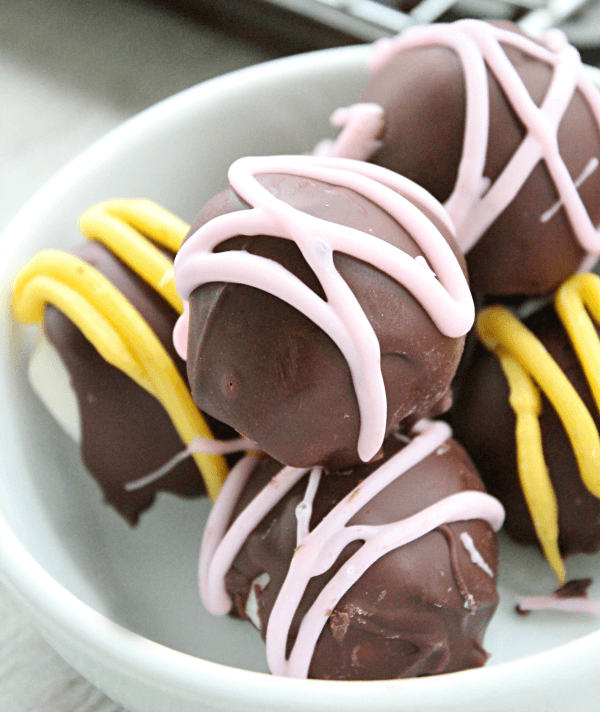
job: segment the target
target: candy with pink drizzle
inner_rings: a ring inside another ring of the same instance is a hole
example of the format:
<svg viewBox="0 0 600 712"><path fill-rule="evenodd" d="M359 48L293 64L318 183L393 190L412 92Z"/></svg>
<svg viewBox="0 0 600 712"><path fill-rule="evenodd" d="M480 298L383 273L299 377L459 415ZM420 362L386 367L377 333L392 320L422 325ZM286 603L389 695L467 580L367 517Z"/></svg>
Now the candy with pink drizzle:
<svg viewBox="0 0 600 712"><path fill-rule="evenodd" d="M482 665L487 657L481 646L484 631L498 601L495 586L497 555L494 533L502 524L503 510L498 501L486 494L466 454L451 437L450 428L443 422L420 421L411 436L386 439L384 460L349 472L324 474L319 466L311 470L286 467L249 455L234 468L215 504L206 527L200 564L200 587L204 604L213 614L225 614L233 608L243 617L252 616L266 638L267 658L271 671L278 675L340 679L378 679L440 673ZM253 598L256 614L248 609L248 600Z"/></svg>
<svg viewBox="0 0 600 712"><path fill-rule="evenodd" d="M382 144L371 153L370 160L412 178L444 203L456 226L457 241L466 254L473 289L495 295L547 293L573 272L593 266L600 252L600 170L600 94L587 75L577 53L559 30L551 30L536 42L524 36L516 26L506 22L498 26L472 19L454 23L411 28L400 36L375 43L371 63L373 77L358 105L347 110L348 119L336 142L329 148L329 155L364 158L366 145ZM379 105L385 118L383 130L374 123L372 135L365 134L362 103Z"/></svg>
<svg viewBox="0 0 600 712"><path fill-rule="evenodd" d="M464 337L473 321L473 304L448 216L436 200L414 183L380 167L353 160L290 156L240 159L229 168L230 189L209 202L193 226L175 261L175 280L182 298L192 303L175 328L175 347L187 358L192 394L199 405L256 442L261 449L289 465L339 467L375 457L387 432L401 422L446 409L449 401L449 384L462 353Z"/></svg>

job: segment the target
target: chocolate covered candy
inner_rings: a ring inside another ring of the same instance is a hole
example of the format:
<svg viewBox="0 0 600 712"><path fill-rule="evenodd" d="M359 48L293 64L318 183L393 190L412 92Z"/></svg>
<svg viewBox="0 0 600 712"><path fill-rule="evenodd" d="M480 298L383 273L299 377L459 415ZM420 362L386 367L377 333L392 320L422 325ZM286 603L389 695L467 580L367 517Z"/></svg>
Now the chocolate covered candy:
<svg viewBox="0 0 600 712"><path fill-rule="evenodd" d="M296 467L323 464L334 469L376 457L387 431L401 423L408 425L423 416L446 410L450 401L449 384L455 372L473 316L473 306L459 250L452 239L452 227L443 209L426 191L387 170L357 161L309 157L240 158L229 170L231 187L209 202L195 222L175 261L175 278L179 292L190 305L174 331L179 354L187 357L191 393L201 409L236 429L277 460Z"/></svg>
<svg viewBox="0 0 600 712"><path fill-rule="evenodd" d="M182 306L172 285L172 258L189 226L148 201L112 201L88 210L81 218L81 229L91 240L69 254L51 250L37 255L17 277L13 302L16 317L27 324L43 321L44 339L32 362L34 386L68 432L81 443L82 459L104 492L105 499L133 525L160 489L188 497L207 493L200 469L214 489L214 478L224 479L228 467L221 456L198 455L175 461L163 477L140 486L138 481L165 466L198 436L210 437L210 428L190 397L184 365L172 346L172 330ZM52 381L65 369L64 398L52 390ZM216 428L218 436L231 437L233 431L211 419L210 427Z"/></svg>
<svg viewBox="0 0 600 712"><path fill-rule="evenodd" d="M416 181L443 202L455 224L458 243L466 254L472 290L494 296L546 294L583 265L591 268L600 252L600 237L596 229L600 222L600 94L587 76L577 53L559 30L552 30L536 41L525 37L514 24L502 23L498 26L473 19L453 23L411 28L396 38L375 43L371 63L373 77L357 105L333 115L337 124L345 126L336 142L325 150L330 154L371 160Z"/></svg>
<svg viewBox="0 0 600 712"><path fill-rule="evenodd" d="M519 542L540 545L560 579L564 581L563 557L580 552L591 553L600 549L600 460L598 362L600 343L588 309L597 324L600 318L600 277L585 274L572 277L556 292L556 307L550 304L521 322L503 307L490 307L479 315L477 325L479 336L490 351L481 349L467 373L451 417L457 435L475 461L488 488L507 507L506 530Z"/></svg>
<svg viewBox="0 0 600 712"><path fill-rule="evenodd" d="M487 495L473 465L444 422L421 421L409 436L397 433L385 441L382 460L345 471L325 474L320 467L307 470L284 467L272 460L249 456L233 469L213 508L204 535L200 571L202 599L213 614L233 614L253 621L266 639L267 659L273 675L348 680L390 679L443 673L481 666L488 657L482 646L484 631L496 607L497 546L493 531L502 524L503 510L498 501Z"/></svg>

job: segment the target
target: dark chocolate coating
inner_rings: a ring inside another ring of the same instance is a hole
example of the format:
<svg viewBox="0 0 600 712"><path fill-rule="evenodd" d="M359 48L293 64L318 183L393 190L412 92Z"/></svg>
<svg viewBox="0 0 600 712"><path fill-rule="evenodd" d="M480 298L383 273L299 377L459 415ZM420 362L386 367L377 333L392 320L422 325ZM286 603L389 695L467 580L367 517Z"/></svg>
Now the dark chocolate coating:
<svg viewBox="0 0 600 712"><path fill-rule="evenodd" d="M456 434L474 460L489 491L502 502L506 510L505 530L517 541L526 544L538 544L529 512L524 499L518 478L515 435L516 420L508 400L508 385L497 357L479 347L475 360L465 378L464 385L450 414L450 419ZM559 548L564 557L580 552L593 553L600 549L600 501L587 490L580 478L576 460L565 430L555 410L542 393L542 411L540 419L544 457L558 501L559 521ZM574 351L552 305L548 305L525 321L559 365L584 402L598 429L600 421L587 381Z"/></svg>
<svg viewBox="0 0 600 712"><path fill-rule="evenodd" d="M277 460L293 466L324 464L331 470L358 462L357 445L360 416L347 362L333 341L305 316L283 301L261 290L236 284L210 283L197 288L190 297L190 326L188 344L188 375L194 399L201 409L258 443L259 447ZM363 307L379 339L382 356L382 369L388 400L387 422L389 427L448 409L450 402L449 385L461 357L464 339L443 336L417 301L398 283L372 266L343 254L334 254L335 264ZM348 189L288 175L265 175L258 179L271 193L292 206L307 213L364 231L371 240L370 232L413 256L422 254L412 238L390 216L368 200ZM323 298L322 288L294 242L267 236L231 238L216 250L241 249L278 261ZM191 233L216 216L249 207L229 188L208 203L192 226ZM461 265L465 264L452 238L447 235Z"/></svg>
<svg viewBox="0 0 600 712"><path fill-rule="evenodd" d="M382 147L370 160L414 180L443 202L450 196L455 182L463 145L466 100L462 65L454 51L444 46L404 50L393 58L375 74L359 101L379 103L385 110L386 122ZM542 223L539 217L559 199L545 165L539 162L517 195L469 252L466 258L472 290L490 295L536 295L548 293L579 268L585 253L576 241L564 209L560 209L548 222ZM572 178L576 180L592 157L600 157L600 134L596 120L581 93L576 91L559 126L558 143L561 154ZM494 182L525 136L525 129L506 99L496 80L488 70L490 113L489 141L484 176ZM541 104L551 77L551 67L511 47L503 47L537 106ZM600 170L595 170L577 189L594 225L600 224ZM497 23L509 28L519 29L509 23Z"/></svg>
<svg viewBox="0 0 600 712"><path fill-rule="evenodd" d="M187 458L156 482L135 491L125 491L125 484L153 472L185 447L165 410L159 401L118 369L107 363L73 323L56 307L49 305L45 311L44 328L47 338L57 350L69 373L79 406L82 432L81 448L83 461L102 489L106 500L132 525L136 524L141 513L151 506L158 491L167 491L186 497L206 494L204 483L193 458ZM105 275L132 303L158 336L185 380L185 365L175 352L172 343L172 331L177 315L166 301L103 246L96 242L88 242L73 252ZM232 436L232 431L210 419L210 424L215 433L215 425L223 437Z"/></svg>
<svg viewBox="0 0 600 712"><path fill-rule="evenodd" d="M310 678L350 680L392 679L444 673L482 666L489 657L482 646L484 633L498 603L495 581L498 558L496 538L488 523L478 519L447 524L382 557L350 588L333 611L318 640L309 670ZM226 578L227 589L235 603L237 614L245 618L245 605L253 579L266 572L271 581L257 594L258 612L263 634L296 546L296 508L304 496L307 481L304 477L249 536ZM353 517L349 524L379 525L405 518L451 494L465 490L485 490L472 463L460 444L448 439L439 449L394 481ZM354 487L375 469L376 464L361 465L348 472L323 475L316 495L310 526L311 530ZM343 550L330 572L312 578L291 625L289 645L293 644L302 617L327 582L361 544L355 541ZM280 468L271 459L263 461L243 492L235 513L239 512ZM478 551L494 573L494 579L473 562L460 539L461 532L469 533ZM404 446L392 436L384 444L385 460Z"/></svg>

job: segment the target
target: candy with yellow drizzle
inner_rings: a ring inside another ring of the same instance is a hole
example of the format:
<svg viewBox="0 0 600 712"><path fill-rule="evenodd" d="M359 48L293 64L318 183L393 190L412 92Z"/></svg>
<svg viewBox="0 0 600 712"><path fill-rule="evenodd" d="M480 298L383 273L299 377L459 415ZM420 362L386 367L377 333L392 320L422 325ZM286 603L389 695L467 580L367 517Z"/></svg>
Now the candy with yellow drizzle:
<svg viewBox="0 0 600 712"><path fill-rule="evenodd" d="M38 254L24 267L16 278L13 299L13 311L16 318L25 324L42 323L46 304L53 304L71 320L107 362L121 371L156 398L165 409L185 446L189 446L196 437L213 437L203 415L193 403L188 387L168 351L151 327L129 300L98 270L78 257L55 250L48 250ZM183 221L149 201L121 200L103 203L86 211L81 218L80 228L87 237L102 244L167 302L177 314L182 312L182 304L174 288L172 262L157 245L171 252L177 250L189 227ZM226 460L220 455L196 453L194 457L204 479L209 496L215 497L227 473Z"/></svg>
<svg viewBox="0 0 600 712"><path fill-rule="evenodd" d="M579 476L587 491L595 498L600 498L600 438L594 417L576 387L539 339L506 308L495 305L482 311L477 318L477 332L484 345L497 356L508 385L510 406L516 417L516 452L518 476L539 542L547 558L560 580L564 581L564 568L559 547L559 506L543 450L544 437L540 423L542 408L541 393L546 397L559 418L575 458ZM600 324L600 278L591 274L579 274L568 279L557 292L555 300L556 310L569 337L596 403L600 407L599 367L600 361L600 341L588 311ZM473 389L485 387L489 393L495 393L488 381L484 385L476 369ZM468 396L463 396L457 407L456 419L465 421L463 410ZM461 435L469 448L469 427L463 422L464 431ZM472 413L468 419L472 428L476 418ZM496 402L487 404L493 410ZM589 521L589 527L595 526L595 521Z"/></svg>

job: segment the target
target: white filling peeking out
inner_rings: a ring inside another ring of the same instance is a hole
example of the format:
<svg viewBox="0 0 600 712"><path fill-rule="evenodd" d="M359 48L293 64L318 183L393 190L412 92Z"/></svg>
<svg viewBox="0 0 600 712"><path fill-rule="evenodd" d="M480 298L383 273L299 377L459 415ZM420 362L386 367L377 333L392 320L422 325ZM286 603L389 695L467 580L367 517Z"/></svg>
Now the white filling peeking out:
<svg viewBox="0 0 600 712"><path fill-rule="evenodd" d="M257 629L261 632L261 626L258 611L258 603L256 595L256 587L261 591L266 587L270 580L270 577L268 573L262 573L252 581L249 594L246 603L245 612L247 616Z"/></svg>
<svg viewBox="0 0 600 712"><path fill-rule="evenodd" d="M73 440L77 443L81 442L81 429L79 408L76 395L71 386L69 374L57 351L47 339L40 328L36 342L36 346L30 358L28 373L30 384L51 414Z"/></svg>

